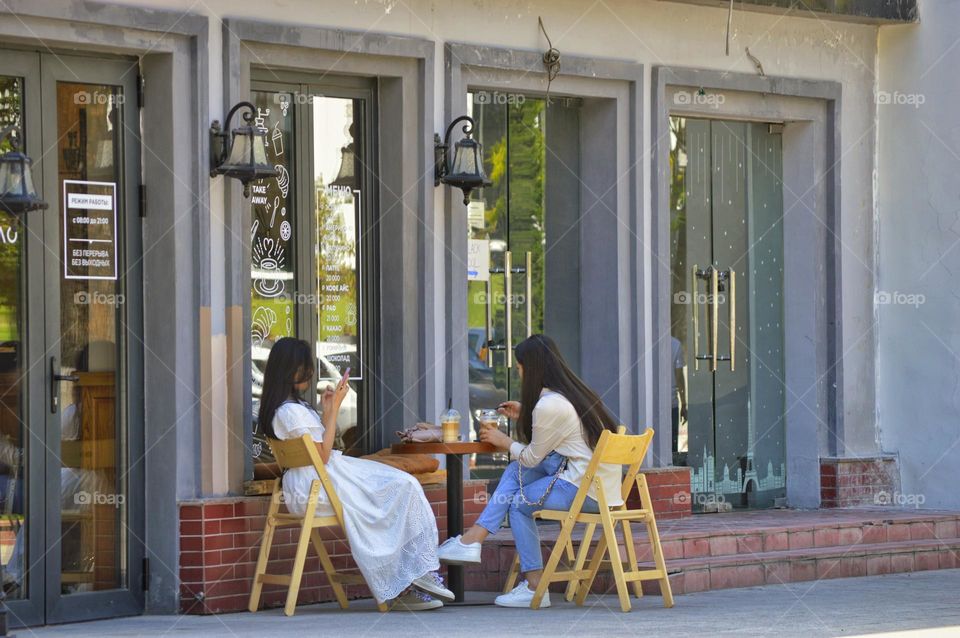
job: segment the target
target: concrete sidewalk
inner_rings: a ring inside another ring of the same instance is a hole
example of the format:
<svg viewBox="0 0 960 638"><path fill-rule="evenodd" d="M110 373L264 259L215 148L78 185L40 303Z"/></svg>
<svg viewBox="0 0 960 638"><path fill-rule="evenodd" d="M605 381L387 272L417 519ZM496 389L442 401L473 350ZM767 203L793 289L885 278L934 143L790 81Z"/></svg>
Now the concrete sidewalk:
<svg viewBox="0 0 960 638"><path fill-rule="evenodd" d="M330 636L376 635L428 637L544 635L569 636L701 636L732 635L788 637L855 636L914 630L909 636L960 636L960 569L858 578L834 579L785 585L711 591L677 597L674 609L664 609L658 596L633 601L633 612L622 614L615 596L591 597L583 609L564 602L556 595L553 608L539 611L503 609L486 606L460 607L420 613L398 612L379 614L368 601L354 602L348 612L329 605L301 606L293 618L285 618L279 610L211 616L146 616L15 631L18 636L52 637L162 635L191 636L255 636L291 635Z"/></svg>

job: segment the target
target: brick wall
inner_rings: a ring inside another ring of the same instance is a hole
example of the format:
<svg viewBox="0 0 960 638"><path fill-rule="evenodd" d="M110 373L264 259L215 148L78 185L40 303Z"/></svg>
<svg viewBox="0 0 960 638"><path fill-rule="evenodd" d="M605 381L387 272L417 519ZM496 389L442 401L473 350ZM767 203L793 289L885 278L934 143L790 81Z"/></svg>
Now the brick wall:
<svg viewBox="0 0 960 638"><path fill-rule="evenodd" d="M186 501L180 503L180 608L182 613L205 614L240 611L246 608L269 502L267 495ZM682 518L691 515L689 467L671 467L644 470L658 520ZM301 604L334 600L333 594L311 548L298 598ZM284 527L276 530L268 573L287 573L291 572L298 530ZM465 527L474 523L486 502L486 481L466 481L464 488L464 509ZM340 530L320 530L337 570L356 568ZM447 514L446 489L444 485L424 486L425 493L434 510L441 541L446 538ZM491 579L491 574L467 571L468 588L498 590L501 585L499 572ZM280 607L285 599L285 587L264 586L261 607ZM370 597L365 587L347 587L350 598ZM634 493L629 501L630 506L639 507L638 495Z"/></svg>
<svg viewBox="0 0 960 638"><path fill-rule="evenodd" d="M690 469L686 467L671 467L645 469L641 471L646 476L653 507L658 520L665 520L682 518L692 514L692 507L690 493ZM637 508L641 507L638 493L634 490L628 500L628 506Z"/></svg>
<svg viewBox="0 0 960 638"><path fill-rule="evenodd" d="M895 457L843 458L821 458L820 466L821 476L821 506L825 508L858 506L859 505L895 505L895 501L900 489L899 472Z"/></svg>
<svg viewBox="0 0 960 638"><path fill-rule="evenodd" d="M269 502L268 496L256 496L180 502L180 608L182 613L205 614L238 611L246 609ZM333 594L311 548L298 598L301 604L334 600ZM295 528L284 527L276 530L268 573L291 573L298 532ZM340 530L325 529L320 531L337 570L356 568ZM464 525L471 525L482 510L486 492L486 481L466 481L464 487ZM423 487L436 516L441 541L446 538L446 489L443 484ZM283 606L286 588L266 585L260 605L266 607ZM365 587L347 587L350 598L370 597Z"/></svg>

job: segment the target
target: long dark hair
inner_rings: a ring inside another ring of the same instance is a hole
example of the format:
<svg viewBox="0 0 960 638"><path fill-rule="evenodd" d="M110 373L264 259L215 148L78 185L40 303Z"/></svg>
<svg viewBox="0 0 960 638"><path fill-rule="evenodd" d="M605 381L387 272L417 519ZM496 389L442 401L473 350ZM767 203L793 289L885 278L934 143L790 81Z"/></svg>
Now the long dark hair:
<svg viewBox="0 0 960 638"><path fill-rule="evenodd" d="M315 369L315 364L311 346L308 342L291 337L284 337L275 342L270 352L265 369L258 418L258 427L265 436L273 439L277 438L272 422L277 410L285 401L302 399L294 384L312 379Z"/></svg>
<svg viewBox="0 0 960 638"><path fill-rule="evenodd" d="M518 434L523 442L529 443L532 437L532 414L541 392L545 388L563 395L574 407L580 419L582 430L591 449L595 447L604 430L617 431L617 422L604 405L600 397L583 382L570 368L552 339L544 334L534 334L518 344L515 349L516 361L523 366L520 416L518 422Z"/></svg>

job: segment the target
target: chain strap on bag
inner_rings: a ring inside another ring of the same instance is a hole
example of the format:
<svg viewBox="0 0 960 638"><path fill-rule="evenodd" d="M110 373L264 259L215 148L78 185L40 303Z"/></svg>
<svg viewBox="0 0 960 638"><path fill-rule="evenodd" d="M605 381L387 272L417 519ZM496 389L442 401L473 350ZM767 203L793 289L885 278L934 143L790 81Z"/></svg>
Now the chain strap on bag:
<svg viewBox="0 0 960 638"><path fill-rule="evenodd" d="M554 485L567 466L567 458L564 456L557 470L550 483L541 497L537 502L532 502L528 500L523 491L522 474L523 466L517 460L518 482L518 494L521 501L524 505L532 507L542 507L546 499L549 495Z"/></svg>

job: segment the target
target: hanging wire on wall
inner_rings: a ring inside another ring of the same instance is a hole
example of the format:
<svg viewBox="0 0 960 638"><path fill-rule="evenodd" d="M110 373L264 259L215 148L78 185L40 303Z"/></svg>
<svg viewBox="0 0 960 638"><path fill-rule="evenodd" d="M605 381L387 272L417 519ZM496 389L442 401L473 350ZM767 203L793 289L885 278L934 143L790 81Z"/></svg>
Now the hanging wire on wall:
<svg viewBox="0 0 960 638"><path fill-rule="evenodd" d="M547 41L548 45L548 49L543 53L542 60L546 71L547 77L546 106L550 105L550 87L553 80L558 76L561 69L560 56L559 50L554 47L550 38L546 31L541 17L538 16L539 27Z"/></svg>
<svg viewBox="0 0 960 638"><path fill-rule="evenodd" d="M754 65L756 70L760 76L765 76L765 72L761 61L754 55L750 51L749 47L745 47L745 52L747 56L751 61Z"/></svg>

